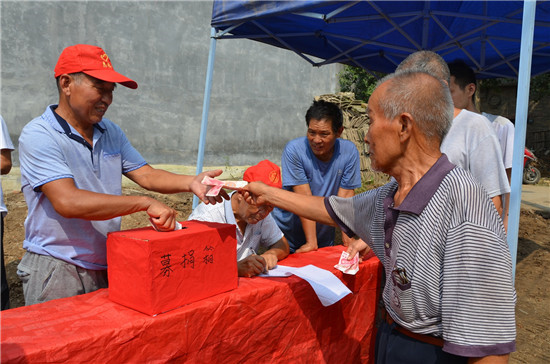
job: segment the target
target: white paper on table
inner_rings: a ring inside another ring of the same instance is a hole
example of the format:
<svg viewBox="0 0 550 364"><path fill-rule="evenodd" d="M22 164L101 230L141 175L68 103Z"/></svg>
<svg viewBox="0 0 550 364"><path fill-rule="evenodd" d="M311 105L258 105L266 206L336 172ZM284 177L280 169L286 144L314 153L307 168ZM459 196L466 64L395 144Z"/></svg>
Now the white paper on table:
<svg viewBox="0 0 550 364"><path fill-rule="evenodd" d="M294 274L295 267L291 267L278 265L272 269L268 270L267 273L262 273L257 276L264 277L286 277L290 276Z"/></svg>
<svg viewBox="0 0 550 364"><path fill-rule="evenodd" d="M277 267L271 270L266 274L260 274L261 277L285 277L293 274L307 281L312 287L323 305L324 306L328 306L334 304L347 295L351 293L348 287L341 282L339 278L329 271L324 269L319 268L313 265L309 265L302 267L292 267L277 265Z"/></svg>

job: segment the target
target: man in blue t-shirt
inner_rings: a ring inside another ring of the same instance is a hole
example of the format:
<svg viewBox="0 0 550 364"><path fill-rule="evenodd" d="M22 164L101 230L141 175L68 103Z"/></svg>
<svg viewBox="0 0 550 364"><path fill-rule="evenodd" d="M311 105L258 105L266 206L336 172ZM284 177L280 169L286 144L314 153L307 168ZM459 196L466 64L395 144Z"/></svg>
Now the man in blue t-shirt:
<svg viewBox="0 0 550 364"><path fill-rule="evenodd" d="M282 154L282 176L284 189L306 195L352 197L355 189L361 186L359 154L357 148L351 141L339 139L343 129L343 116L339 107L335 103L319 100L312 103L305 116L306 124L308 128L306 137L301 137L288 142ZM335 231L333 227L321 224L298 216L287 211L275 208L272 215L287 239L292 253L300 253L315 250L321 247L332 246L334 242ZM343 234L342 238L346 244L349 238Z"/></svg>

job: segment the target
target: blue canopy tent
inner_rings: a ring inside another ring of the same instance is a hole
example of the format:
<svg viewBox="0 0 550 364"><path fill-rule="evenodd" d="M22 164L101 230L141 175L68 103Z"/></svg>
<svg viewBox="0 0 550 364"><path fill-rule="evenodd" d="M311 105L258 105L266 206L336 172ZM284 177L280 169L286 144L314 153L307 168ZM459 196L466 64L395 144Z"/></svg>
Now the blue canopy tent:
<svg viewBox="0 0 550 364"><path fill-rule="evenodd" d="M518 79L518 92L509 225L508 241L515 266L521 195L523 152L525 141L530 77L550 71L550 1L520 1L233 1L215 0L213 6L210 55L208 65L197 165L197 173L202 172L216 39L246 38L291 50L314 66L339 63L360 67L368 71L391 73L404 58L415 51L425 49L435 51L447 61L463 58L476 71L479 78L509 77Z"/></svg>

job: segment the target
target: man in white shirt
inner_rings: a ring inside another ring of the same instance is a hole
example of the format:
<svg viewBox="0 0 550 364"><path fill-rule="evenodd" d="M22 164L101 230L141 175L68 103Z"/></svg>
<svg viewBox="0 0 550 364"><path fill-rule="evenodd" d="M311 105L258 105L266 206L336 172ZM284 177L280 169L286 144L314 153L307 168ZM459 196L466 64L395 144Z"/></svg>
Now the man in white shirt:
<svg viewBox="0 0 550 364"><path fill-rule="evenodd" d="M9 308L9 288L6 277L6 273L4 261L3 243L4 221L4 216L8 213L4 201L2 188L0 184L0 204L1 226L1 238L0 242L1 254L1 309L4 310ZM1 175L8 174L12 168L11 152L15 149L9 135L4 119L0 115L0 122L1 126L0 133L0 148L1 154L0 158L1 170Z"/></svg>
<svg viewBox="0 0 550 364"><path fill-rule="evenodd" d="M500 215L502 216L502 196L510 192L510 188L502 161L502 157L497 137L486 118L473 112L461 108L456 102L454 108L454 118L451 126L441 144L440 151L445 153L451 162L470 172L479 183L484 187ZM451 80L449 68L441 56L431 51L419 51L410 55L397 67L396 71L413 70L429 73L451 86Z"/></svg>
<svg viewBox="0 0 550 364"><path fill-rule="evenodd" d="M462 60L456 60L448 64L451 76L450 79L450 89L455 107L467 110L475 113L480 114L478 108L476 107L474 98L477 87L475 72ZM485 117L490 121L490 126L494 131L498 139L502 154L502 158L509 185L511 178L512 158L514 138L514 126L511 121L504 117L486 113L480 113ZM509 193L505 193L503 201L503 211L502 215L505 227L507 227Z"/></svg>

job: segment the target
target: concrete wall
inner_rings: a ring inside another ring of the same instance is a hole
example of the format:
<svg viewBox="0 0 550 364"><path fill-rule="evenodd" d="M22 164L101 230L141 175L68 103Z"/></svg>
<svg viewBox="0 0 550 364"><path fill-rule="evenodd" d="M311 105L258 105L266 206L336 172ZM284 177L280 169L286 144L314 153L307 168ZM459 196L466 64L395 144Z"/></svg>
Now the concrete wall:
<svg viewBox="0 0 550 364"><path fill-rule="evenodd" d="M536 155L547 154L550 149L550 123L549 119L550 111L550 96L544 96L538 101L530 100L529 104L527 120L527 127L525 145L534 151ZM505 116L513 122L515 122L517 97L517 84L510 85L500 85L497 87L480 87L480 110L492 114Z"/></svg>
<svg viewBox="0 0 550 364"><path fill-rule="evenodd" d="M0 5L1 27L1 100L0 112L6 121L12 138L16 144L22 127L33 118L42 114L48 104L57 103L57 95L53 70L59 54L68 45L84 43L102 46L111 59L115 70L137 81L140 87L135 91L119 85L106 116L121 126L133 144L152 165L161 163L192 165L196 163L210 36L211 1L181 1L159 2L127 1L51 2L2 1ZM279 163L282 149L288 140L305 134L304 114L315 95L336 92L338 65L314 68L294 53L248 40L219 40L217 44L212 96L204 166L253 164L266 157ZM14 164L18 165L17 151L14 155Z"/></svg>

